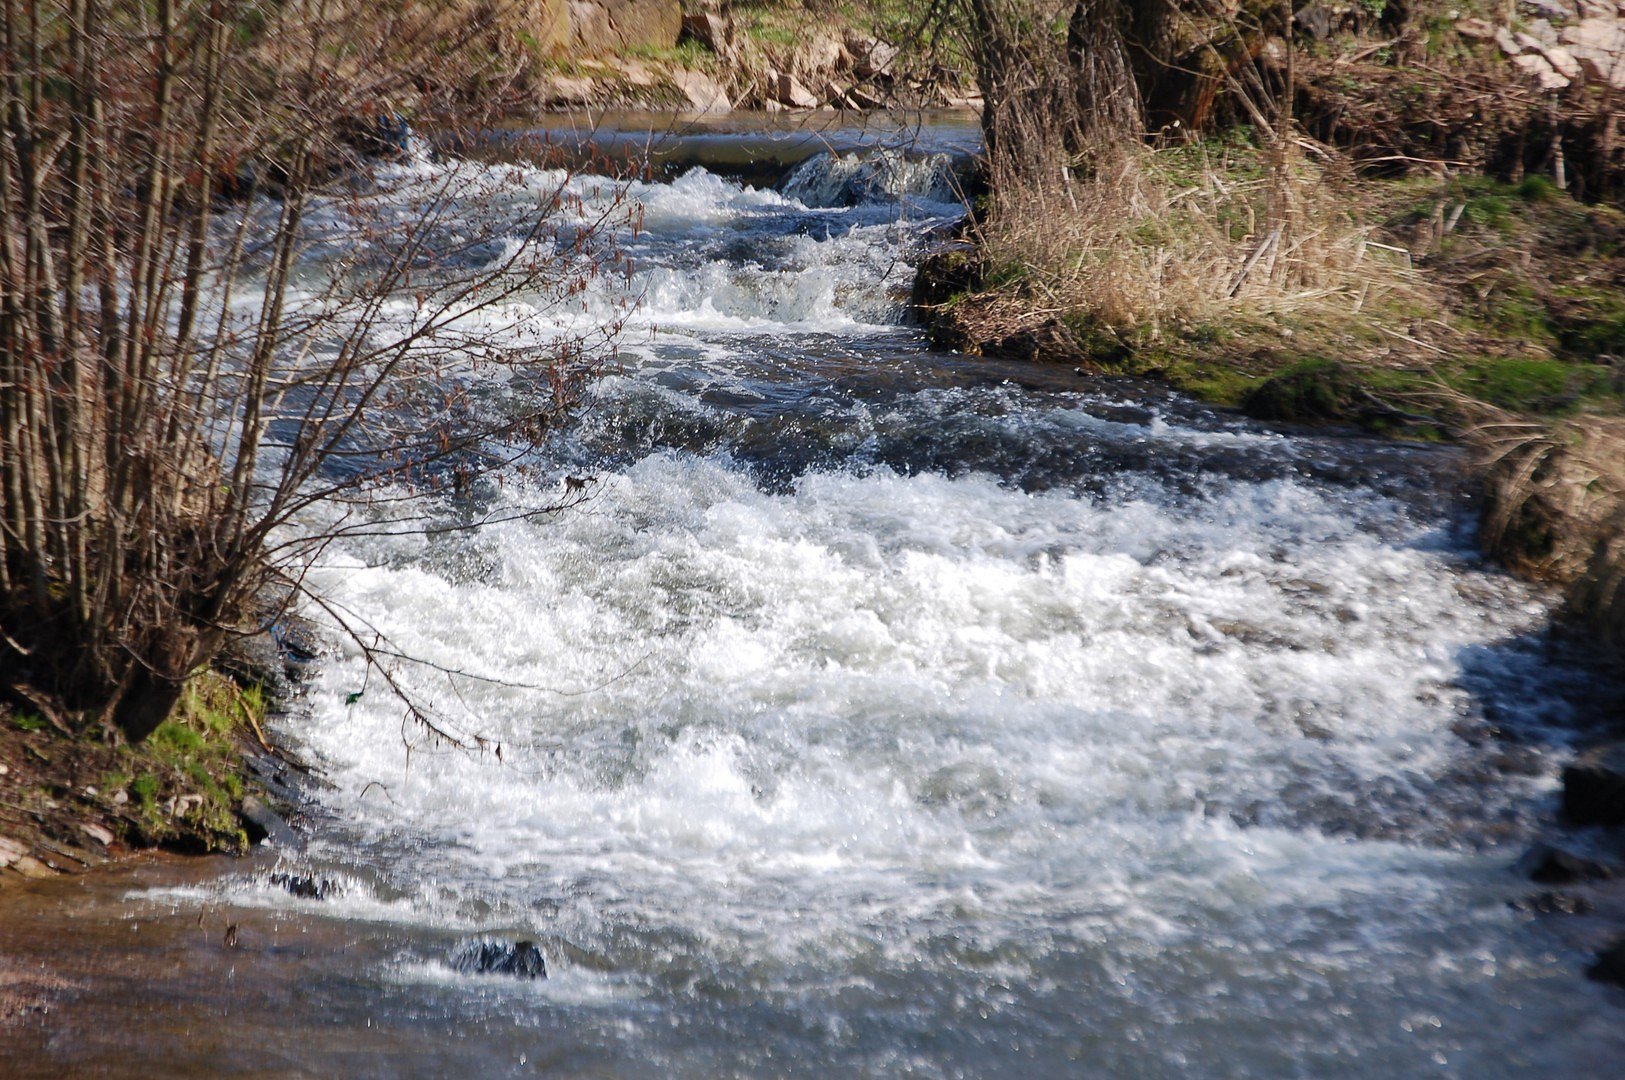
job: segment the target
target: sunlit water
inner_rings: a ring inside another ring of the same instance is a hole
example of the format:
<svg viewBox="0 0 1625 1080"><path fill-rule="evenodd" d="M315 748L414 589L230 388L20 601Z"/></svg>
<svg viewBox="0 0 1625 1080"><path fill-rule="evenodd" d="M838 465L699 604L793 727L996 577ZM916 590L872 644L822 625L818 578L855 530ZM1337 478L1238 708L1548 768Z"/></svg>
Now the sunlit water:
<svg viewBox="0 0 1625 1080"><path fill-rule="evenodd" d="M451 536L370 538L329 553L312 581L410 655L496 682L401 664L399 678L502 757L436 749L340 638L318 668L303 716L284 733L325 771L309 847L284 863L342 885L328 900L295 899L258 869L132 892L123 917L184 923L222 905L309 942L296 958L240 950L230 961L252 1005L232 1023L274 1033L228 1049L188 1035L150 1060L324 1074L555 1074L600 1076L1603 1075L1623 1060L1625 1031L1605 993L1580 979L1581 955L1508 904L1528 889L1507 868L1544 814L1584 671L1554 667L1541 642L1550 602L1474 558L1469 509L1451 500L1450 452L1264 430L1149 389L930 353L903 311L920 236L956 215L942 161L818 157L771 190L696 171L634 190L645 209L621 369L596 383L584 414L483 500L495 512L555 501L565 474L594 477L579 508ZM454 972L455 942L482 931L539 941L552 973L544 984Z"/></svg>

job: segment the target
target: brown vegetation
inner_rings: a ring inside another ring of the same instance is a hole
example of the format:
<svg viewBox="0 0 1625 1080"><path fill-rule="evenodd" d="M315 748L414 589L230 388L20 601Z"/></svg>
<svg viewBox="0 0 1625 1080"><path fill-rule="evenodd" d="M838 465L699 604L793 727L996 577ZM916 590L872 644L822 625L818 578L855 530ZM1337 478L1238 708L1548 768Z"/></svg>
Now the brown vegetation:
<svg viewBox="0 0 1625 1080"><path fill-rule="evenodd" d="M1625 652L1625 420L1592 416L1541 424L1504 415L1487 417L1470 429L1467 438L1479 455L1487 501L1481 533L1485 548L1521 574L1566 586L1574 612L1591 626L1604 644Z"/></svg>
<svg viewBox="0 0 1625 1080"><path fill-rule="evenodd" d="M140 741L168 717L192 673L246 625L271 579L298 584L298 569L328 535L271 539L310 503L391 482L422 485L483 467L471 449L485 438L532 439L581 387L584 340L508 349L457 334L461 321L522 294L561 304L602 264L593 219L564 222L569 191L481 193L531 202L519 225L493 217L488 228L519 242L493 264L458 257L492 236L448 238L438 224L454 200L472 197L469 177L451 169L405 204L347 174L365 153L393 150L399 121L386 110L409 99L420 117L475 120L459 95L490 12L437 4L440 19L410 24L403 9L207 0L66 0L36 4L5 0L0 194L0 672L22 705L66 732L101 721ZM458 368L472 362L538 369L553 386L553 399L492 429L459 406ZM326 198L329 260L300 269L307 211ZM418 308L409 328L386 324L389 300L406 295ZM440 420L388 421L413 406Z"/></svg>

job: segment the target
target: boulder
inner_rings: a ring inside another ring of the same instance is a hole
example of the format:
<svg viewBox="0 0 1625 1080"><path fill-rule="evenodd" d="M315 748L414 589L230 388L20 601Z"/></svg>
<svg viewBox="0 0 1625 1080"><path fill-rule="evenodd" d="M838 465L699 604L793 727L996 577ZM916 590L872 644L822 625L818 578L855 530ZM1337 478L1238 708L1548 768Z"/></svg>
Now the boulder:
<svg viewBox="0 0 1625 1080"><path fill-rule="evenodd" d="M1531 77L1542 91L1559 90L1570 86L1570 80L1556 71L1553 65L1540 53L1527 53L1513 57L1513 63Z"/></svg>
<svg viewBox="0 0 1625 1080"><path fill-rule="evenodd" d="M545 960L538 946L531 940L508 941L486 938L480 938L465 942L454 952L451 965L459 972L481 974L500 974L522 979L541 979L547 977Z"/></svg>
<svg viewBox="0 0 1625 1080"><path fill-rule="evenodd" d="M666 49L676 45L684 25L679 0L568 0L570 32L575 53L579 56L599 56L641 48Z"/></svg>
<svg viewBox="0 0 1625 1080"><path fill-rule="evenodd" d="M1555 45L1558 41L1558 34L1549 21L1543 18L1537 18L1529 22L1525 27L1526 34L1520 34L1520 38L1527 35L1542 45Z"/></svg>
<svg viewBox="0 0 1625 1080"><path fill-rule="evenodd" d="M877 39L854 36L847 39L846 48L852 59L852 71L859 79L870 79L890 75L899 53L896 47Z"/></svg>
<svg viewBox="0 0 1625 1080"><path fill-rule="evenodd" d="M1593 980L1625 987L1625 938L1621 938L1600 953L1597 959L1587 971L1587 977Z"/></svg>
<svg viewBox="0 0 1625 1080"><path fill-rule="evenodd" d="M680 38L694 40L714 53L723 55L730 51L733 45L733 25L717 12L702 11L683 15Z"/></svg>
<svg viewBox="0 0 1625 1080"><path fill-rule="evenodd" d="M1614 745L1596 749L1581 756L1563 769L1562 811L1568 820L1576 825L1625 825L1625 745Z"/></svg>
<svg viewBox="0 0 1625 1080"><path fill-rule="evenodd" d="M1581 79L1582 74L1581 67L1576 58L1563 46L1555 44L1544 44L1540 46L1540 53L1558 73L1571 80Z"/></svg>
<svg viewBox="0 0 1625 1080"><path fill-rule="evenodd" d="M882 108L884 103L881 98L861 87L855 86L846 91L846 98L855 107L862 110L873 110Z"/></svg>
<svg viewBox="0 0 1625 1080"><path fill-rule="evenodd" d="M239 809L239 816L245 832L252 843L270 842L279 848L295 848L299 846L298 837L283 819L263 800L256 796L250 796L244 799Z"/></svg>
<svg viewBox="0 0 1625 1080"><path fill-rule="evenodd" d="M791 74L769 70L766 74L769 99L790 107L804 109L816 108L820 103L802 83Z"/></svg>
<svg viewBox="0 0 1625 1080"><path fill-rule="evenodd" d="M600 91L598 83L591 78L580 76L552 75L538 87L537 98L544 108L564 108L590 105L598 98Z"/></svg>
<svg viewBox="0 0 1625 1080"><path fill-rule="evenodd" d="M700 113L726 113L732 110L733 104L725 89L706 72L679 69L670 72L670 79L677 88L681 90L694 110Z"/></svg>
<svg viewBox="0 0 1625 1080"><path fill-rule="evenodd" d="M1497 27L1494 33L1494 39L1503 53L1509 57L1515 57L1523 53L1523 47L1507 27Z"/></svg>
<svg viewBox="0 0 1625 1080"><path fill-rule="evenodd" d="M1543 884L1569 884L1581 881L1601 879L1611 876L1610 868L1599 862L1581 857L1547 844L1537 844L1519 860L1516 869L1531 880Z"/></svg>
<svg viewBox="0 0 1625 1080"><path fill-rule="evenodd" d="M791 62L792 73L805 82L816 84L826 80L838 71L852 68L852 58L842 43L834 38L819 36L804 42L796 49Z"/></svg>
<svg viewBox="0 0 1625 1080"><path fill-rule="evenodd" d="M573 50L584 55L595 55L612 50L610 25L608 13L604 6L594 0L568 0L568 21Z"/></svg>
<svg viewBox="0 0 1625 1080"><path fill-rule="evenodd" d="M1587 79L1608 84L1616 88L1625 89L1625 24L1616 19L1588 18L1564 28L1560 35L1560 42L1579 64Z"/></svg>
<svg viewBox="0 0 1625 1080"><path fill-rule="evenodd" d="M1455 29L1461 36L1476 40L1488 41L1496 37L1496 28L1486 21L1478 18L1465 18L1458 21L1455 25Z"/></svg>

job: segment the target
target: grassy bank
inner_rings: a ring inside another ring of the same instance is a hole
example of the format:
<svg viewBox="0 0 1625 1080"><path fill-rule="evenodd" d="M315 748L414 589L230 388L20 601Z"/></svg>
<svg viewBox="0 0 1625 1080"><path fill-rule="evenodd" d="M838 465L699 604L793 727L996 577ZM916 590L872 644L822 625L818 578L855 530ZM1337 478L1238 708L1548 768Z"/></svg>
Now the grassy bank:
<svg viewBox="0 0 1625 1080"><path fill-rule="evenodd" d="M145 741L132 746L110 727L74 732L63 730L35 711L13 705L0 705L0 765L5 769L0 808L0 867L25 877L79 869L123 852L154 847L186 853L245 852L250 842L241 813L244 799L256 789L245 755L267 752L262 735L268 700L261 687L243 685L216 671L203 671L189 679L177 709Z"/></svg>
<svg viewBox="0 0 1625 1080"><path fill-rule="evenodd" d="M1102 373L1154 378L1211 402L1276 422L1351 424L1404 438L1461 440L1475 447L1487 482L1486 544L1514 570L1573 586L1577 611L1619 631L1620 519L1625 463L1618 432L1625 413L1625 211L1577 202L1541 175L1509 183L1481 176L1361 177L1333 152L1300 142L1285 149L1242 131L1214 140L1160 150L1129 149L1068 180L996 192L981 203L957 242L926 259L915 299L939 344L964 350L1064 363Z"/></svg>

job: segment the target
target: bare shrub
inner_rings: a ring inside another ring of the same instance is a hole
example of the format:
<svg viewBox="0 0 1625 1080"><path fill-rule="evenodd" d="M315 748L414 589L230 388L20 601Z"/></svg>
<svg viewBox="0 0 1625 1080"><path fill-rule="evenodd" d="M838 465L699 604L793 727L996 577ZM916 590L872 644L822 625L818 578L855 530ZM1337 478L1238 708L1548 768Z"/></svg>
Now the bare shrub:
<svg viewBox="0 0 1625 1080"><path fill-rule="evenodd" d="M537 333L538 320L577 307L588 283L616 259L604 228L628 210L621 190L584 201L567 174L379 164L402 155L401 108L430 125L478 125L467 87L484 84L495 103L513 74L476 46L501 22L499 7L424 3L403 6L245 0L5 0L0 175L0 672L6 685L66 728L101 719L140 740L168 714L188 674L242 630L272 580L299 585L301 566L350 524L342 519L312 535L293 526L313 502L466 485L534 441L579 395L597 345L615 330L616 312L600 311L577 331ZM490 410L470 395L470 372L495 366L546 391Z"/></svg>

